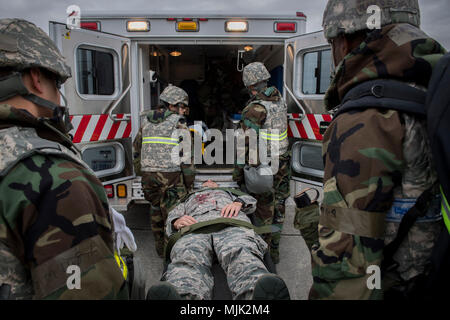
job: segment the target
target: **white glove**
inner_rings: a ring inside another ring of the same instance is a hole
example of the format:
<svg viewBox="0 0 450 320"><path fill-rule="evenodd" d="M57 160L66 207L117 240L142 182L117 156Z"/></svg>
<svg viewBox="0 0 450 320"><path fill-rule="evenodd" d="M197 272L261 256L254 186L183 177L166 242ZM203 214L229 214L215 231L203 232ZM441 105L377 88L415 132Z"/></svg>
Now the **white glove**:
<svg viewBox="0 0 450 320"><path fill-rule="evenodd" d="M114 227L115 239L116 239L115 244L117 252L120 254L120 249L122 249L125 244L128 249L133 252L137 251L137 246L135 242L134 237L130 229L126 225L123 215L118 212L114 209L110 207L110 210L113 222Z"/></svg>

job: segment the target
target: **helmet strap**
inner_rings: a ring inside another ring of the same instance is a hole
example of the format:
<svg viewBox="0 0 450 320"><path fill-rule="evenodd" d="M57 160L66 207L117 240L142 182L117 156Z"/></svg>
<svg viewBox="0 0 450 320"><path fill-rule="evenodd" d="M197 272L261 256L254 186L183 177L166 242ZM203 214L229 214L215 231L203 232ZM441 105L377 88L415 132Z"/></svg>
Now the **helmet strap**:
<svg viewBox="0 0 450 320"><path fill-rule="evenodd" d="M52 102L41 98L33 94L29 94L22 97L34 103L39 106L47 108L52 110L53 112L52 118L49 119L56 127L58 129L64 132L64 133L68 133L73 127L70 121L70 116L67 107L63 107Z"/></svg>
<svg viewBox="0 0 450 320"><path fill-rule="evenodd" d="M14 72L9 75L2 78L0 78L0 101L6 100L13 97L17 95L21 95L25 99L39 106L47 108L53 111L53 115L50 120L57 126L57 128L64 131L65 133L71 130L70 125L71 126L67 107L63 107L56 104L48 100L42 98L32 93L31 94L22 81L22 74L19 72ZM67 103L65 98L62 94L65 104Z"/></svg>
<svg viewBox="0 0 450 320"><path fill-rule="evenodd" d="M23 82L21 73L17 72L14 72L4 77L0 78L0 101L4 101L17 95L25 95L30 93Z"/></svg>

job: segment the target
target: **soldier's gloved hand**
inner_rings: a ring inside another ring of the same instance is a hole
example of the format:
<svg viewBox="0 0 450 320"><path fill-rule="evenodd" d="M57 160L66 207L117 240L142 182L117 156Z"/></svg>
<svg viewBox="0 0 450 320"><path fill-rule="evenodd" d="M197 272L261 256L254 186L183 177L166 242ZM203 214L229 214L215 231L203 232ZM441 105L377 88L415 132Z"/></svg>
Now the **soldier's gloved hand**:
<svg viewBox="0 0 450 320"><path fill-rule="evenodd" d="M242 203L238 202L234 202L224 206L224 207L221 211L221 215L222 217L231 218L237 216L239 212L242 207Z"/></svg>
<svg viewBox="0 0 450 320"><path fill-rule="evenodd" d="M116 238L115 244L117 252L120 254L120 249L122 249L125 244L128 249L133 252L137 251L137 246L135 242L134 237L130 229L126 225L123 215L118 212L114 209L110 207L110 210L114 226L115 240Z"/></svg>
<svg viewBox="0 0 450 320"><path fill-rule="evenodd" d="M184 227L187 226L197 223L197 220L191 216L185 215L174 221L173 226L176 230L179 230Z"/></svg>

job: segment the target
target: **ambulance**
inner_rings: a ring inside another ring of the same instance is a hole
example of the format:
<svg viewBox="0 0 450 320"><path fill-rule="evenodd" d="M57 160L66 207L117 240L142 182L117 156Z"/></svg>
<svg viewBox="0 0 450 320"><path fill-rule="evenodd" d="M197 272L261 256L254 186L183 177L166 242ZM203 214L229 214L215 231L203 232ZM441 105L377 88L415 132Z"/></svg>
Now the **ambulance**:
<svg viewBox="0 0 450 320"><path fill-rule="evenodd" d="M64 84L63 92L68 102L73 129L70 133L82 156L103 183L111 205L124 212L132 203L145 203L139 177L134 171L132 143L139 130L141 116L158 105L160 92L169 84L180 86L186 79L200 86L208 80L208 73L219 63L226 63L229 71L241 78L243 67L247 64L256 61L263 62L272 75L270 84L278 88L287 102L289 126L288 131L292 153L292 169L291 196L308 187L322 189L323 169L321 143L323 138L321 128L331 121L331 116L324 109L323 96L330 83L331 64L331 50L322 32L306 33L306 15L300 11L282 15L274 14L247 15L243 13L159 13L143 11L139 12L84 12L80 18L79 28L69 28L66 23L50 22L49 33L65 57L72 70L72 77ZM232 165L199 165L197 183L210 178L231 183ZM224 109L219 112L225 127L236 127L240 114ZM191 105L191 113L196 108Z"/></svg>

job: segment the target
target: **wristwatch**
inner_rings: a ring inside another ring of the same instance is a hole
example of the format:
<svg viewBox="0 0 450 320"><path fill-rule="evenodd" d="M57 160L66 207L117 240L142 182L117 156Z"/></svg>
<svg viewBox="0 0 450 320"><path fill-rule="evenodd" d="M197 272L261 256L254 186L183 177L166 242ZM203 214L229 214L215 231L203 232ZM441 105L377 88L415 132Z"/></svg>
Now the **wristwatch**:
<svg viewBox="0 0 450 320"><path fill-rule="evenodd" d="M236 198L233 202L237 202L242 204L242 208L243 207L245 206L245 202L241 199L240 198Z"/></svg>

